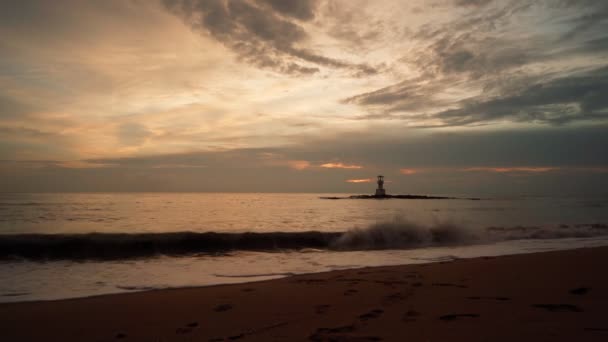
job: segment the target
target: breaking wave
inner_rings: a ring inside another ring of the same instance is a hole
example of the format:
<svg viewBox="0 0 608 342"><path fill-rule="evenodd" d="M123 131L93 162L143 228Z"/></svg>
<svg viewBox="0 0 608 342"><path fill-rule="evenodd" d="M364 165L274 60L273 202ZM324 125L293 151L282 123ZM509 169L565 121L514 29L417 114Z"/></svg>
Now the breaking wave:
<svg viewBox="0 0 608 342"><path fill-rule="evenodd" d="M314 231L304 232L239 233L202 232L145 233L133 234L107 233L73 234L34 234L0 235L0 258L22 257L28 259L115 259L147 257L158 255L191 255L201 253L219 253L236 250L264 251L307 248L326 248L343 233L325 233Z"/></svg>
<svg viewBox="0 0 608 342"><path fill-rule="evenodd" d="M210 255L221 254L232 251L308 251L331 250L338 251L400 249L440 246L466 245L510 240L535 239L584 238L602 236L608 236L608 224L598 224L563 225L555 227L491 227L481 230L474 230L452 223L440 223L432 225L422 225L398 219L389 222L377 223L365 228L357 228L344 232L321 232L317 231L297 232L226 233L208 232L143 233L139 234L104 233L76 234L20 234L0 235L0 259L61 260L108 260L151 257L160 255L181 256L204 254Z"/></svg>
<svg viewBox="0 0 608 342"><path fill-rule="evenodd" d="M431 226L427 226L406 221L399 219L393 221L374 224L366 228L356 228L343 233L332 245L333 249L347 250L399 249L432 246L441 246L468 244L479 242L480 237L464 227L451 223L441 223Z"/></svg>

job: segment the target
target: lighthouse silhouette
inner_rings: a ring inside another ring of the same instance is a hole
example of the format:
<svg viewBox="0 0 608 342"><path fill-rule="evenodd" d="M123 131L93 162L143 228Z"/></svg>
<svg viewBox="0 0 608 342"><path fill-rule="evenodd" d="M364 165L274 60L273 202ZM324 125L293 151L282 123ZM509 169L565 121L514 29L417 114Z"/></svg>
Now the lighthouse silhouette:
<svg viewBox="0 0 608 342"><path fill-rule="evenodd" d="M375 192L375 197L382 197L386 196L386 192L384 188L383 189L384 181L384 176L382 175L378 175L377 178L378 179L377 181L378 187Z"/></svg>

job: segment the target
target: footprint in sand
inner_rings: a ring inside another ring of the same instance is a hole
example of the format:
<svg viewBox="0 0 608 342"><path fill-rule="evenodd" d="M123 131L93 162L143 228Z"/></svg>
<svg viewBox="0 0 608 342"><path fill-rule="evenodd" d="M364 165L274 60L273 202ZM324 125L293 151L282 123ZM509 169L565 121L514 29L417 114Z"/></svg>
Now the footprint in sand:
<svg viewBox="0 0 608 342"><path fill-rule="evenodd" d="M576 288L569 291L570 294L577 295L584 295L588 293L591 289L586 287L578 287L580 288Z"/></svg>
<svg viewBox="0 0 608 342"><path fill-rule="evenodd" d="M292 282L297 283L303 283L307 285L316 284L322 284L326 283L326 280L324 279L298 279Z"/></svg>
<svg viewBox="0 0 608 342"><path fill-rule="evenodd" d="M491 300L504 301L511 300L511 298L507 297L486 297L474 296L470 296L472 297L467 297L467 299L475 300L479 300L484 299Z"/></svg>
<svg viewBox="0 0 608 342"><path fill-rule="evenodd" d="M378 280L374 282L376 283L391 287L392 288L396 286L394 285L405 285L408 283L404 281L390 280Z"/></svg>
<svg viewBox="0 0 608 342"><path fill-rule="evenodd" d="M327 312L329 310L330 306L331 305L319 305L315 307L315 313L318 314L323 314Z"/></svg>
<svg viewBox="0 0 608 342"><path fill-rule="evenodd" d="M439 317L440 320L447 321L452 321L456 320L460 318L478 318L479 316L479 314L447 314L449 315L444 315Z"/></svg>
<svg viewBox="0 0 608 342"><path fill-rule="evenodd" d="M467 288L467 286L463 285L454 284L448 283L435 283L431 284L434 286L447 287L454 287L463 288Z"/></svg>
<svg viewBox="0 0 608 342"><path fill-rule="evenodd" d="M177 328L175 331L176 334L186 334L191 332L192 330L191 328L187 328L179 327L181 328Z"/></svg>
<svg viewBox="0 0 608 342"><path fill-rule="evenodd" d="M377 318L381 316L384 312L384 310L380 309L375 309L371 311L366 313L359 316L359 319L362 321L366 321L368 320Z"/></svg>
<svg viewBox="0 0 608 342"><path fill-rule="evenodd" d="M403 316L402 321L407 322L409 322L416 321L416 317L420 316L420 313L416 311L412 310L408 310Z"/></svg>
<svg viewBox="0 0 608 342"><path fill-rule="evenodd" d="M222 312L227 311L233 308L234 307L230 304L223 304L216 306L214 309L215 312Z"/></svg>
<svg viewBox="0 0 608 342"><path fill-rule="evenodd" d="M192 332L193 329L199 326L198 322L190 322L183 327L177 328L175 332L177 333L175 334L186 334Z"/></svg>
<svg viewBox="0 0 608 342"><path fill-rule="evenodd" d="M584 311L580 308L574 305L568 304L534 304L533 307L540 308L544 309L551 312L581 312Z"/></svg>
<svg viewBox="0 0 608 342"><path fill-rule="evenodd" d="M237 334L239 335L235 335L226 337L212 338L207 341L211 342L217 342L229 340L237 340L245 337L245 334Z"/></svg>
<svg viewBox="0 0 608 342"><path fill-rule="evenodd" d="M349 326L344 326L332 328L318 328L314 333L309 336L309 340L314 341L332 341L353 340L352 336L348 336L344 334L352 333L355 329L354 325L347 325Z"/></svg>
<svg viewBox="0 0 608 342"><path fill-rule="evenodd" d="M345 296L350 296L358 292L358 290L353 289L349 289L347 290L342 294Z"/></svg>
<svg viewBox="0 0 608 342"><path fill-rule="evenodd" d="M390 302L401 301L405 299L405 297L402 293L398 292L399 293L394 293L389 295L385 297L384 298L385 301Z"/></svg>

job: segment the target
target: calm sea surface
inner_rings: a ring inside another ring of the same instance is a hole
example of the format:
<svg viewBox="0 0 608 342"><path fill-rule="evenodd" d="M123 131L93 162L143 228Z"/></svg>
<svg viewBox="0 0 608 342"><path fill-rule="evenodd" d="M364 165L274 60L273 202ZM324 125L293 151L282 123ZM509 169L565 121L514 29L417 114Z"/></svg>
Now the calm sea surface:
<svg viewBox="0 0 608 342"><path fill-rule="evenodd" d="M608 245L608 198L489 198L478 201L464 200L369 200L361 199L323 200L321 196L348 196L343 194L134 193L126 194L0 194L0 302L75 297L159 288L206 285L260 280L295 274L355 267L416 263L467 257L521 253L537 251Z"/></svg>

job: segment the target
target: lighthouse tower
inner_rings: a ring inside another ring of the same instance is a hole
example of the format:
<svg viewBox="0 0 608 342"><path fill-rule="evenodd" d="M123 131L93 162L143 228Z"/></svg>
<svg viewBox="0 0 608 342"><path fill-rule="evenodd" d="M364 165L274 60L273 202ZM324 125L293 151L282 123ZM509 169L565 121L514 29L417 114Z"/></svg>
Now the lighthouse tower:
<svg viewBox="0 0 608 342"><path fill-rule="evenodd" d="M386 192L384 188L383 189L384 181L384 176L380 175L377 176L378 180L377 179L378 188L376 189L375 196L378 197L382 197L386 196Z"/></svg>

